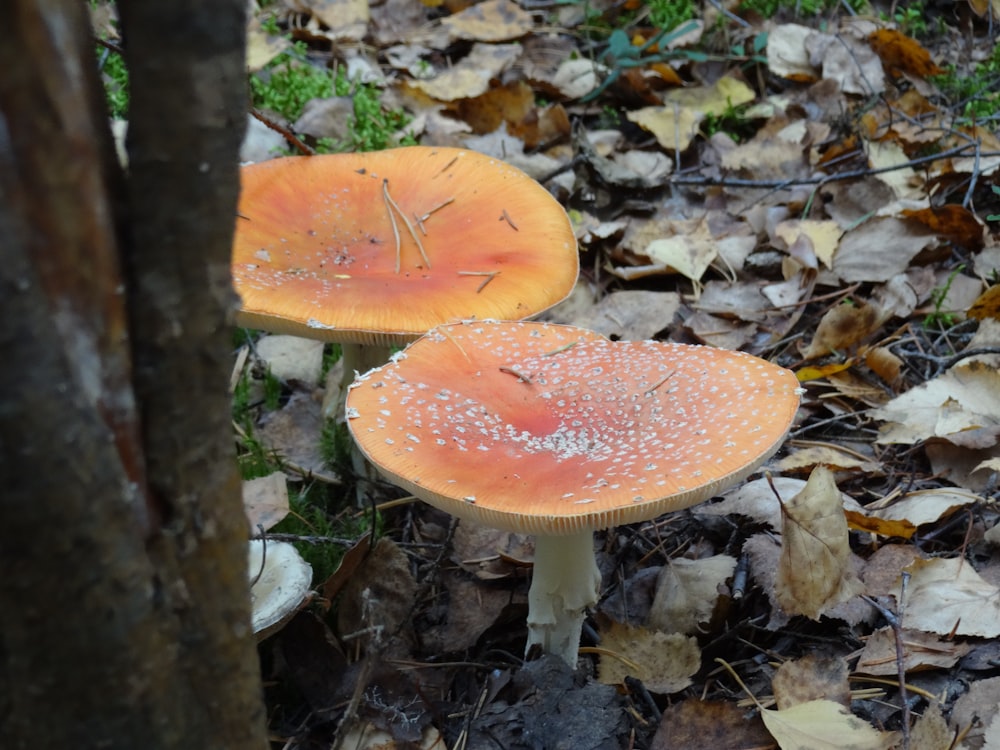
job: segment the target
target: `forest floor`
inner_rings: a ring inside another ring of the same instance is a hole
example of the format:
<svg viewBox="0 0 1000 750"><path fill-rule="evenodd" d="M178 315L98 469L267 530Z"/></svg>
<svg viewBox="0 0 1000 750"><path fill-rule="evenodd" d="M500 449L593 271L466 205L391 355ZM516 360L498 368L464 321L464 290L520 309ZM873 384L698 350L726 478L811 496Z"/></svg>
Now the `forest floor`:
<svg viewBox="0 0 1000 750"><path fill-rule="evenodd" d="M578 671L551 657L523 659L532 538L460 522L384 483L363 484L360 510L343 430L324 416L323 402L338 375L335 346L243 336L234 377L234 417L247 476L280 475L269 491L291 495L291 515L271 530L270 541L293 540L313 567L312 595L296 615L259 644L274 748L687 748L906 748L913 750L1000 749L1000 533L995 502L1000 461L1000 245L997 241L1000 51L994 46L997 0L916 3L647 1L469 0L277 0L255 10L250 26L250 89L260 117L280 130L253 127L254 160L273 149L364 150L410 143L467 148L509 161L542 183L566 207L580 246L581 272L574 294L542 319L586 327L617 340L657 339L743 350L793 370L804 391L796 421L780 452L751 480L698 507L595 534L602 597L587 619ZM114 21L97 6L98 32L113 36Z"/></svg>

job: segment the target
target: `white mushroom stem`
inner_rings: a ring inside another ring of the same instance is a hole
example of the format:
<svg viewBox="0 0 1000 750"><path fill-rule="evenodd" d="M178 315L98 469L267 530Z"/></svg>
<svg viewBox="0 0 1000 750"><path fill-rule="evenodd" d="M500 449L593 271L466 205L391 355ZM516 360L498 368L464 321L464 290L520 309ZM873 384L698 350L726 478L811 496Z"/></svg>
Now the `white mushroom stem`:
<svg viewBox="0 0 1000 750"><path fill-rule="evenodd" d="M356 373L362 374L374 368L384 365L389 361L391 354L391 347L386 346L353 344L343 343L342 348L342 362L343 370L341 382L341 406L346 399L347 389L354 380Z"/></svg>
<svg viewBox="0 0 1000 750"><path fill-rule="evenodd" d="M588 530L565 536L538 536L536 540L532 583L529 592L528 634L527 650L537 643L547 653L558 655L572 667L576 667L581 634L586 608L597 604L602 577L596 563L593 547L593 533Z"/></svg>
<svg viewBox="0 0 1000 750"><path fill-rule="evenodd" d="M343 343L342 348L342 373L336 411L338 421L346 419L345 407L348 390L356 375L365 373L372 369L386 364L391 357L391 348L386 346L354 344ZM350 457L352 468L358 478L372 482L377 481L378 475L374 466L367 460L357 445L356 441L352 440ZM366 482L361 482L357 485L356 496L356 505L364 508L367 492Z"/></svg>

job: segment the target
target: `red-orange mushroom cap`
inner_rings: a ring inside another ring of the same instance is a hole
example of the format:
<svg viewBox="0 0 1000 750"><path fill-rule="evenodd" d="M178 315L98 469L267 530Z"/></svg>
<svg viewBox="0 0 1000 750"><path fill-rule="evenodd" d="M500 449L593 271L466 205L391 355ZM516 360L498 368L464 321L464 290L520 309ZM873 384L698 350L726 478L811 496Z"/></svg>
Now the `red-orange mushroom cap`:
<svg viewBox="0 0 1000 750"><path fill-rule="evenodd" d="M409 341L442 322L472 318L518 319L533 316L564 299L572 289L578 274L578 252L572 228L564 210L543 187L512 166L472 151L448 148L410 147L377 152L282 158L244 167L232 261L233 282L243 302L236 318L241 325L331 341L383 345Z"/></svg>
<svg viewBox="0 0 1000 750"><path fill-rule="evenodd" d="M392 362L361 377L350 390L347 401L348 424L362 452L396 483L443 510L505 529L549 535L572 534L647 519L700 502L750 474L779 448L799 406L799 385L793 372L741 352L662 342L613 342L598 334L574 327L524 322L469 322L438 327L412 344Z"/></svg>

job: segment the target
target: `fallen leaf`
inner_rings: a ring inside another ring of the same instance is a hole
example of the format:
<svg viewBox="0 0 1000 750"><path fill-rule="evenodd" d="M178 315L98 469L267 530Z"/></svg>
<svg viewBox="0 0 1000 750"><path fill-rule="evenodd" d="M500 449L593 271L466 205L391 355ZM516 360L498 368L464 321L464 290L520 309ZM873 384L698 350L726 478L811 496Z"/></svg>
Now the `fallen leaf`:
<svg viewBox="0 0 1000 750"><path fill-rule="evenodd" d="M845 510L845 515L849 529L874 534L885 537L897 537L905 539L911 538L918 528L907 520L887 520L869 516L862 512Z"/></svg>
<svg viewBox="0 0 1000 750"><path fill-rule="evenodd" d="M868 96L880 94L885 90L885 75L881 61L866 40L859 37L857 31L850 28L852 20L846 19L840 33L836 34L813 33L806 41L810 56L810 62L817 67L821 67L821 78L836 80L840 84L840 88L844 93Z"/></svg>
<svg viewBox="0 0 1000 750"><path fill-rule="evenodd" d="M864 591L864 586L856 576L849 562L850 554L847 523L832 472L821 466L813 471L801 492L782 504L782 552L775 584L775 593L782 610L788 614L801 614L816 620L828 609Z"/></svg>
<svg viewBox="0 0 1000 750"><path fill-rule="evenodd" d="M278 471L263 477L242 481L242 494L244 510L249 522L250 528L254 533L261 528L266 531L282 520L289 513L289 500L286 475L282 472Z"/></svg>
<svg viewBox="0 0 1000 750"><path fill-rule="evenodd" d="M297 0L298 7L312 14L330 29L325 35L333 41L350 41L357 42L364 38L370 19L368 0Z"/></svg>
<svg viewBox="0 0 1000 750"><path fill-rule="evenodd" d="M851 697L848 682L848 668L844 658L810 653L798 659L783 662L776 672L772 680L772 689L778 709L784 710L796 705L815 700L831 700L845 707L850 707Z"/></svg>
<svg viewBox="0 0 1000 750"><path fill-rule="evenodd" d="M844 302L829 309L820 319L811 343L802 356L807 359L827 356L855 349L882 325L884 318L881 310L876 306L859 301L854 304Z"/></svg>
<svg viewBox="0 0 1000 750"><path fill-rule="evenodd" d="M981 362L972 361L963 363L893 399L883 407L873 410L871 417L886 422L880 430L878 442L910 444L933 438L943 438L960 447L978 449L993 447L1000 435L1000 402L995 395L1000 392L1000 373L997 368Z"/></svg>
<svg viewBox="0 0 1000 750"><path fill-rule="evenodd" d="M768 68L774 75L800 82L810 82L818 78L818 71L812 64L807 46L807 40L815 32L810 27L793 24L780 24L771 30L768 35L766 53Z"/></svg>
<svg viewBox="0 0 1000 750"><path fill-rule="evenodd" d="M627 113L628 119L652 133L663 148L674 151L684 151L697 133L698 124L708 115L721 115L731 108L754 100L756 95L751 88L741 81L729 76L723 76L713 86L676 89L668 92L663 96L664 106L642 108Z"/></svg>
<svg viewBox="0 0 1000 750"><path fill-rule="evenodd" d="M623 684L626 677L636 677L652 692L667 694L676 693L692 684L691 678L701 667L701 652L696 639L679 633L668 633L611 622L610 626L601 630L601 647L612 654L601 654L598 676L600 682L611 685Z"/></svg>
<svg viewBox="0 0 1000 750"><path fill-rule="evenodd" d="M905 271L914 257L923 250L938 243L938 237L925 228L896 217L877 217L845 233L834 256L832 270L844 281L850 283L862 281L884 282ZM872 247L880 250L874 254Z"/></svg>
<svg viewBox="0 0 1000 750"><path fill-rule="evenodd" d="M974 251L983 247L985 227L975 214L962 206L955 204L940 205L921 209L911 209L902 211L903 216L917 221L926 226L937 234L945 237L960 246Z"/></svg>
<svg viewBox="0 0 1000 750"><path fill-rule="evenodd" d="M871 516L887 520L905 521L915 526L934 523L950 515L960 508L984 502L984 498L968 491L944 487L910 492L894 500L891 504L880 507L867 506L866 510Z"/></svg>
<svg viewBox="0 0 1000 750"><path fill-rule="evenodd" d="M496 78L514 62L520 53L521 47L515 44L489 44L475 43L467 56L433 78L413 81L409 85L425 93L438 101L447 102L479 96L489 90L491 80Z"/></svg>
<svg viewBox="0 0 1000 750"><path fill-rule="evenodd" d="M843 232L836 222L828 220L787 220L778 224L775 228L775 236L783 241L787 247L792 247L800 238L804 238L808 241L816 259L829 268Z"/></svg>
<svg viewBox="0 0 1000 750"><path fill-rule="evenodd" d="M733 702L703 700L689 698L669 705L664 710L656 732L650 744L650 750L690 750L694 748L710 748L714 750L758 750L773 743L758 716L748 717L745 711Z"/></svg>
<svg viewBox="0 0 1000 750"><path fill-rule="evenodd" d="M986 582L973 568L969 562L961 558L947 559L914 560L906 569L910 574L906 597L906 622L909 627L941 635L952 634L993 638L1000 636L1000 589ZM898 601L901 596L898 585L895 594Z"/></svg>
<svg viewBox="0 0 1000 750"><path fill-rule="evenodd" d="M899 739L898 732L881 732L853 714L840 704L827 700L816 700L798 704L784 710L761 709L760 713L765 725L782 750L889 750Z"/></svg>
<svg viewBox="0 0 1000 750"><path fill-rule="evenodd" d="M442 20L442 25L449 30L453 38L486 42L496 42L517 39L533 29L532 15L510 0L486 0L469 7Z"/></svg>
<svg viewBox="0 0 1000 750"><path fill-rule="evenodd" d="M991 319L996 320L1000 320L1000 283L989 288L981 294L967 311L968 317L978 320Z"/></svg>
<svg viewBox="0 0 1000 750"><path fill-rule="evenodd" d="M650 627L666 632L693 634L698 632L698 625L710 620L718 599L720 588L732 575L738 560L728 555L717 555L691 560L681 558L668 561L661 570L647 622Z"/></svg>
<svg viewBox="0 0 1000 750"><path fill-rule="evenodd" d="M907 628L900 632L903 657L903 667L906 673L920 670L933 669L950 669L971 649L968 644L942 639L935 635ZM884 627L871 634L866 641L855 668L857 672L878 676L897 676L898 670L896 635L890 627Z"/></svg>
<svg viewBox="0 0 1000 750"><path fill-rule="evenodd" d="M872 47L881 59L891 75L896 76L904 73L921 78L944 73L942 69L933 62L928 51L915 40L894 29L885 28L873 32L868 38Z"/></svg>

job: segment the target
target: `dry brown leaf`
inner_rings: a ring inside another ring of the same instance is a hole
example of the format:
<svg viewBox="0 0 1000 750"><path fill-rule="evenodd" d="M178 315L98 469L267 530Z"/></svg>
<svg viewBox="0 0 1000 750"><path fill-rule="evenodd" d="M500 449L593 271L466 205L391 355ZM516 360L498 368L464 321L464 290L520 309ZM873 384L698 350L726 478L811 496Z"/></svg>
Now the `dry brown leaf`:
<svg viewBox="0 0 1000 750"><path fill-rule="evenodd" d="M870 416L887 423L881 428L878 442L910 444L933 438L943 438L960 447L979 449L995 446L1000 435L1000 401L996 398L1000 390L1000 373L995 367L979 362L973 361L956 365L943 374L893 399L883 407L874 410Z"/></svg>
<svg viewBox="0 0 1000 750"><path fill-rule="evenodd" d="M968 0L968 4L973 11L980 17L985 17L988 13L992 13L992 18L1000 18L1000 0Z"/></svg>
<svg viewBox="0 0 1000 750"><path fill-rule="evenodd" d="M921 78L945 72L933 62L928 51L915 40L894 29L880 29L869 35L869 42L892 76L906 74Z"/></svg>
<svg viewBox="0 0 1000 750"><path fill-rule="evenodd" d="M554 320L586 328L618 340L647 340L672 324L681 304L680 294L673 292L656 292L636 289L617 291L602 298L596 305L589 303L579 312L567 318L557 308L549 313Z"/></svg>
<svg viewBox="0 0 1000 750"><path fill-rule="evenodd" d="M773 743L759 718L746 716L746 712L734 702L720 701L707 701L690 698L668 706L664 711L655 735L650 746L650 750L691 750L695 748L703 748L715 750L758 750Z"/></svg>
<svg viewBox="0 0 1000 750"><path fill-rule="evenodd" d="M773 28L768 35L766 51L768 69L772 74L800 82L808 82L818 79L818 71L812 64L807 46L807 40L815 32L810 27L793 24L782 24Z"/></svg>
<svg viewBox="0 0 1000 750"><path fill-rule="evenodd" d="M856 531L861 531L887 537L897 537L909 540L918 528L908 521L902 520L885 520L869 516L862 512L844 510L849 529Z"/></svg>
<svg viewBox="0 0 1000 750"><path fill-rule="evenodd" d="M409 558L389 537L381 537L370 554L366 556L344 587L339 601L337 622L340 634L357 636L357 641L363 644L382 643L392 635L398 633L405 639L409 637L413 626L411 618L418 585L411 574Z"/></svg>
<svg viewBox="0 0 1000 750"><path fill-rule="evenodd" d="M668 561L660 571L653 600L647 620L649 626L661 631L688 634L697 633L699 624L709 622L719 596L719 589L733 573L738 560L726 555L718 555L692 560L682 558Z"/></svg>
<svg viewBox="0 0 1000 750"><path fill-rule="evenodd" d="M937 558L926 560L916 560L906 568L910 573L906 602L906 622L909 627L941 635L953 634L994 638L1000 635L1000 590L983 579L966 560L960 558L950 559ZM899 601L900 594L898 585L895 594Z"/></svg>
<svg viewBox="0 0 1000 750"><path fill-rule="evenodd" d="M951 747L954 736L943 716L940 705L932 701L916 719L910 733L910 750L938 750Z"/></svg>
<svg viewBox="0 0 1000 750"><path fill-rule="evenodd" d="M991 287L981 294L967 311L968 317L978 320L991 319L996 320L1000 320L1000 284Z"/></svg>
<svg viewBox="0 0 1000 750"><path fill-rule="evenodd" d="M889 506L873 508L870 504L866 509L869 515L882 519L906 521L915 526L934 523L951 514L960 508L985 501L982 497L971 492L959 489L944 487L911 492L893 501Z"/></svg>
<svg viewBox="0 0 1000 750"><path fill-rule="evenodd" d="M866 96L882 93L885 89L885 75L881 61L866 40L858 37L863 35L864 29L851 29L851 19L846 19L841 33L835 34L814 33L805 41L810 55L810 62L817 67L821 67L821 78L837 81L844 93Z"/></svg>
<svg viewBox="0 0 1000 750"><path fill-rule="evenodd" d="M886 347L873 347L865 352L864 356L865 364L888 385L893 386L898 384L904 363L903 360Z"/></svg>
<svg viewBox="0 0 1000 750"><path fill-rule="evenodd" d="M997 733L1000 728L995 719L998 714L997 708L1000 704L1000 677L992 677L986 679L973 681L966 693L958 698L953 707L950 716L950 724L953 729L958 729L965 733L961 749L983 748L988 729L995 745Z"/></svg>
<svg viewBox="0 0 1000 750"><path fill-rule="evenodd" d="M937 237L925 228L895 217L880 217L868 221L845 233L833 258L833 271L843 280L850 283L861 281L884 282L905 271L914 257L923 250L938 243ZM877 253L872 252L872 248L880 248Z"/></svg>
<svg viewBox="0 0 1000 750"><path fill-rule="evenodd" d="M782 750L888 750L898 741L899 735L895 732L881 732L853 714L841 705L830 700L817 700L798 704L782 711L762 709L760 713L765 725Z"/></svg>
<svg viewBox="0 0 1000 750"><path fill-rule="evenodd" d="M834 471L859 471L871 476L882 474L882 468L878 462L834 444L819 444L800 447L793 441L792 450L775 464L776 468L783 472L803 474L817 466L824 466Z"/></svg>
<svg viewBox="0 0 1000 750"><path fill-rule="evenodd" d="M648 689L656 693L670 694L680 691L692 684L691 678L701 667L701 652L696 639L677 633L667 633L611 622L609 627L601 631L601 647L614 655L601 654L598 678L603 684L623 684L626 677L631 676L641 680Z"/></svg>
<svg viewBox="0 0 1000 750"><path fill-rule="evenodd" d="M516 60L522 50L517 44L489 44L475 43L467 56L432 79L413 81L409 85L440 101L447 102L479 96L489 90L491 80L496 78Z"/></svg>
<svg viewBox="0 0 1000 750"><path fill-rule="evenodd" d="M366 34L370 17L368 0L297 0L297 4L301 9L306 10L325 24L330 30L323 35L334 41L360 41Z"/></svg>
<svg viewBox="0 0 1000 750"><path fill-rule="evenodd" d="M818 324L810 346L803 355L806 359L828 356L857 348L862 341L878 329L884 321L882 311L876 306L859 301L855 304L841 303L831 308L823 316Z"/></svg>
<svg viewBox="0 0 1000 750"><path fill-rule="evenodd" d="M851 567L847 524L833 474L824 467L816 467L801 492L782 504L782 552L775 583L775 595L783 611L791 615L800 614L815 619L832 607L861 593L865 588Z"/></svg>
<svg viewBox="0 0 1000 750"><path fill-rule="evenodd" d="M957 204L940 205L921 209L902 210L902 215L917 221L926 226L937 234L945 237L962 247L976 251L983 247L985 226L976 215L967 209Z"/></svg>
<svg viewBox="0 0 1000 750"><path fill-rule="evenodd" d="M442 20L442 25L447 28L454 39L471 40L485 42L497 42L517 39L533 29L532 15L510 0L486 0L469 7Z"/></svg>
<svg viewBox="0 0 1000 750"><path fill-rule="evenodd" d="M782 521L781 504L775 492L783 498L789 498L800 492L806 485L806 480L790 477L779 476L771 478L770 483L767 478L755 479L723 493L723 501L699 505L692 509L693 513L717 516L734 514L748 517L758 523L766 524L775 530L780 530ZM863 507L847 494L840 493L840 500L844 508L861 512Z"/></svg>
<svg viewBox="0 0 1000 750"><path fill-rule="evenodd" d="M848 682L848 669L845 659L836 657L811 653L800 658L782 663L772 679L772 689L778 709L785 710L793 706L815 700L831 700L845 707L850 707L851 697Z"/></svg>
<svg viewBox="0 0 1000 750"><path fill-rule="evenodd" d="M775 236L785 243L786 247L791 248L802 238L806 239L816 259L826 267L830 267L842 233L841 229L836 222L828 220L787 220L778 224L775 228Z"/></svg>
<svg viewBox="0 0 1000 750"><path fill-rule="evenodd" d="M263 30L259 17L253 17L249 20L247 28L246 65L249 72L259 71L291 45L291 41L286 35L272 34Z"/></svg>
<svg viewBox="0 0 1000 750"><path fill-rule="evenodd" d="M283 472L277 471L263 477L242 481L242 496L244 508L251 529L255 533L261 528L266 531L282 520L289 513L289 501L286 476Z"/></svg>
<svg viewBox="0 0 1000 750"><path fill-rule="evenodd" d="M709 114L720 115L732 107L753 101L756 96L752 89L741 81L729 76L723 76L713 86L676 89L663 95L664 106L648 107L628 112L627 118L652 133L663 148L674 151L684 151L697 133L699 123Z"/></svg>
<svg viewBox="0 0 1000 750"><path fill-rule="evenodd" d="M970 649L968 644L947 640L942 640L932 634L910 629L901 630L904 669L908 673L914 671L939 668L946 669L955 665ZM857 672L878 676L896 676L898 672L896 636L891 628L885 627L872 633L867 640L855 668Z"/></svg>

